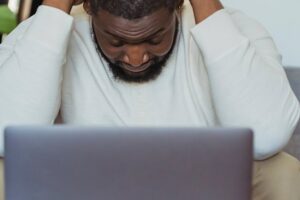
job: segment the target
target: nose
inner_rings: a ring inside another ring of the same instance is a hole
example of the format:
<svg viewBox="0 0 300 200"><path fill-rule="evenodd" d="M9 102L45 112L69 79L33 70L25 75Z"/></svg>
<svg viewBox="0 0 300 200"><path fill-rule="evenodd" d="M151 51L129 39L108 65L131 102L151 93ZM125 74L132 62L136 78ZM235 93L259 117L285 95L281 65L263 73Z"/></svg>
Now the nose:
<svg viewBox="0 0 300 200"><path fill-rule="evenodd" d="M138 67L148 62L149 60L149 56L146 50L146 49L141 46L137 45L133 45L126 48L126 51L123 58L123 62L129 65L134 67Z"/></svg>

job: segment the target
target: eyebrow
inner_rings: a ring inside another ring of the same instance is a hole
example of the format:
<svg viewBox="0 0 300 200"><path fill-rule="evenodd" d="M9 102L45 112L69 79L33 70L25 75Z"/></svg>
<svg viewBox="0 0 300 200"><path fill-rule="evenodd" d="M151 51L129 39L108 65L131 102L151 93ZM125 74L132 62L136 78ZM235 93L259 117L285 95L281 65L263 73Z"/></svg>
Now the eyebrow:
<svg viewBox="0 0 300 200"><path fill-rule="evenodd" d="M165 29L166 28L162 28L158 30L145 38L146 40L153 37L159 33L163 32ZM114 34L106 30L104 32L112 36L121 40L127 40L127 39Z"/></svg>

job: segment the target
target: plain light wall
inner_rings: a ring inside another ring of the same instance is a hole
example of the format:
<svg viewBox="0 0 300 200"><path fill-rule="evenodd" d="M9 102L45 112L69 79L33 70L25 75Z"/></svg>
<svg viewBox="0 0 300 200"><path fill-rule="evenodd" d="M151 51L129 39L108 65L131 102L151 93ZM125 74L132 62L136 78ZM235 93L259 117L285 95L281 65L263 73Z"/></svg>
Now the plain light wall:
<svg viewBox="0 0 300 200"><path fill-rule="evenodd" d="M278 48L283 57L283 64L286 66L295 66L300 67L300 0L222 0L224 6L235 8L241 10L249 16L259 21L270 33L273 37Z"/></svg>

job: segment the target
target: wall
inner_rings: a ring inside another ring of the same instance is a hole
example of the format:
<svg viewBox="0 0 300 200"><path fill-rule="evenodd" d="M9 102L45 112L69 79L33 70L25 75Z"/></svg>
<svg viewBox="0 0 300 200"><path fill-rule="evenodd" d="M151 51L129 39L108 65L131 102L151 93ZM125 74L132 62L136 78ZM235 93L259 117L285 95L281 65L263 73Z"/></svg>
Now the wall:
<svg viewBox="0 0 300 200"><path fill-rule="evenodd" d="M280 52L283 56L283 62L285 66L296 66L300 67L300 0L222 0L223 4L226 6L237 8L245 12L249 16L258 20L264 25L274 38L277 46Z"/></svg>

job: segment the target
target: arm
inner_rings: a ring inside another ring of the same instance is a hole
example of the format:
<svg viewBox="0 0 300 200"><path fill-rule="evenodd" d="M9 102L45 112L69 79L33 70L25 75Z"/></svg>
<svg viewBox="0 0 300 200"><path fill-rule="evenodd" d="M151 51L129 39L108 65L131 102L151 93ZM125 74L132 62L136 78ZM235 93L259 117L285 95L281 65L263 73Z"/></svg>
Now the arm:
<svg viewBox="0 0 300 200"><path fill-rule="evenodd" d="M3 130L6 125L21 124L52 124L58 112L60 105L62 74L62 68L64 64L69 38L72 28L73 18L60 10L56 8L48 6L41 6L38 10L35 16L18 26L6 39L0 47L0 92L1 96L0 101L0 155L3 155Z"/></svg>
<svg viewBox="0 0 300 200"><path fill-rule="evenodd" d="M201 51L206 65L211 85L212 96L219 121L222 126L243 126L252 128L254 131L254 147L255 159L260 160L265 159L279 152L288 142L296 125L299 118L299 104L290 87L281 63L281 58L272 39L264 28L253 20L239 12L220 9L214 12L199 23L192 30L193 37Z"/></svg>
<svg viewBox="0 0 300 200"><path fill-rule="evenodd" d="M59 9L64 12L68 14L70 14L71 9L73 5L78 5L82 3L83 3L84 0L45 0L43 1L43 5L44 5L52 7Z"/></svg>
<svg viewBox="0 0 300 200"><path fill-rule="evenodd" d="M201 22L219 10L223 9L223 6L219 0L190 0L190 2L194 12L195 20L196 24L200 23Z"/></svg>

